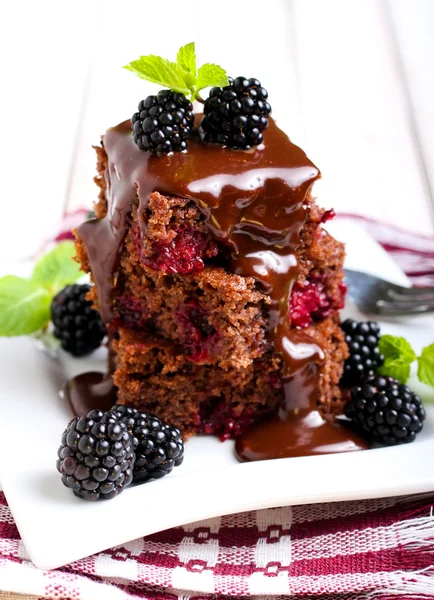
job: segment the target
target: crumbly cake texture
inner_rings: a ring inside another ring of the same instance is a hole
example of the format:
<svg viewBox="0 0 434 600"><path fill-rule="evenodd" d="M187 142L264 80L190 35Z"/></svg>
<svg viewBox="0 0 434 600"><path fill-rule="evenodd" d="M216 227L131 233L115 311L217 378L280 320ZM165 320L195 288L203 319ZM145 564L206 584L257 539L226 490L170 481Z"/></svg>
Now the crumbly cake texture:
<svg viewBox="0 0 434 600"><path fill-rule="evenodd" d="M225 250L213 240L201 214L193 202L183 198L166 196L154 191L150 196L145 216L146 234L142 235L138 220L138 197L132 200L129 224L119 260L117 280L113 295L114 319L108 326L113 375L120 403L135 405L177 425L186 436L199 432L216 434L222 438L235 437L254 421L272 413L282 396L280 377L281 357L275 352L267 337L267 310L270 300L253 278L240 276L225 270ZM308 192L304 205L306 217L296 254L300 273L291 295L291 326L303 329L323 350L325 359L320 369L320 391L318 403L324 413L342 413L341 393L338 385L348 352L339 323L339 312L344 299L343 272L344 247L320 226L327 216ZM104 217L107 211L105 171L108 158L103 147L95 147L98 158L96 182L101 191L95 207L96 217ZM186 274L170 273L171 261L183 261L186 256L191 260L203 259L203 270ZM77 256L84 271L92 274L85 246L77 233ZM98 298L93 287L93 300L98 308Z"/></svg>

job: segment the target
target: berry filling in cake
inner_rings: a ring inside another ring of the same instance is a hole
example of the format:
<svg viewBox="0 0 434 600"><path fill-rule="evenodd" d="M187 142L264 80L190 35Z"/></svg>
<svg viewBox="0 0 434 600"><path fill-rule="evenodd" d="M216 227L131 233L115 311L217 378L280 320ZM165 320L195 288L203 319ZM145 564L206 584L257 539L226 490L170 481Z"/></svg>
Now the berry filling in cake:
<svg viewBox="0 0 434 600"><path fill-rule="evenodd" d="M216 243L211 239L209 235L196 231L190 227L181 225L174 233L173 239L169 243L161 242L156 242L153 246L150 254L141 257L142 263L152 269L161 271L170 274L185 274L202 271L204 267L204 259L213 257L218 254L218 248ZM142 245L141 238L138 244Z"/></svg>

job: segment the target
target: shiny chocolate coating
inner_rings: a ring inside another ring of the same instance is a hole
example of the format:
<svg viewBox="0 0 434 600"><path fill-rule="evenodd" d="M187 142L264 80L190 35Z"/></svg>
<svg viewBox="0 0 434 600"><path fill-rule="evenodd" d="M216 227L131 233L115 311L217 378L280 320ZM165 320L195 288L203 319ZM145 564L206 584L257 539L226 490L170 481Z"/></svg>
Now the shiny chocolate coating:
<svg viewBox="0 0 434 600"><path fill-rule="evenodd" d="M270 118L268 128L264 133L264 143L246 152L204 143L196 129L189 141L188 151L159 156L140 151L133 140L129 120L108 130L103 139L108 158L108 166L105 174L107 186L106 194L108 209L105 217L84 222L77 230L86 247L97 290L100 310L104 321L109 324L113 317L112 300L117 277L118 262L132 204L138 195L138 212L141 231L146 234L146 211L150 194L155 191L190 199L197 206L215 240L226 247L228 258L226 269L245 277L253 277L270 299L268 318L268 338L282 358L281 372L284 396L278 417L283 423L282 414L290 417L300 410L309 412L316 409L311 402L319 393L319 366L324 358L322 350L304 333L290 328L289 310L291 289L298 276L296 252L300 242L300 232L305 222L304 202L311 186L320 176L319 170ZM246 451L251 441L251 431L261 432L260 423L239 441L236 452L241 460L255 460L255 450ZM272 458L282 455L274 446L287 444L283 438L272 442L268 454L261 449L257 458Z"/></svg>

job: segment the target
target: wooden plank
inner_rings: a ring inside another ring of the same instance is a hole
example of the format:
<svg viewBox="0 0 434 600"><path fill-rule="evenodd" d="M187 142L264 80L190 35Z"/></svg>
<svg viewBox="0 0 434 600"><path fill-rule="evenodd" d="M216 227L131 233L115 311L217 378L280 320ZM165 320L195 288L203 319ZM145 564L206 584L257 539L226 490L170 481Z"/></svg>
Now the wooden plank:
<svg viewBox="0 0 434 600"><path fill-rule="evenodd" d="M201 60L205 62L217 62L223 66L231 76L257 77L268 91L274 117L281 128L285 130L295 143L303 144L304 131L300 116L301 112L293 29L294 25L291 0L269 0L265 3L248 0L220 0L217 8L211 2L199 2L199 32L198 44Z"/></svg>
<svg viewBox="0 0 434 600"><path fill-rule="evenodd" d="M2 157L2 216L0 220L0 247L3 256L22 258L29 256L39 247L42 238L51 234L54 225L62 213L69 174L71 156L75 143L80 109L86 84L86 75L92 51L92 29L96 15L92 3L65 3L54 0L43 0L39 2L18 1L2 3L0 9L2 57L2 78L5 83L2 94L2 139L4 146Z"/></svg>
<svg viewBox="0 0 434 600"><path fill-rule="evenodd" d="M92 145L99 144L100 137L108 128L130 117L136 111L139 101L148 95L158 92L158 86L140 79L120 67L142 55L150 53L174 59L179 47L197 38L198 21L197 12L191 8L187 14L185 4L176 0L165 0L163 16L161 3L155 2L146 2L146 17L143 17L143 30L140 25L144 5L143 0L128 0L120 6L118 0L100 1L98 27L93 35L102 42L98 46L92 65L92 76L88 99L82 122L78 145L78 150L72 179L68 206L71 211L79 207L90 207L96 198L97 189L93 182L96 160ZM170 16L165 21L164 15Z"/></svg>
<svg viewBox="0 0 434 600"><path fill-rule="evenodd" d="M405 79L408 105L408 110L413 128L413 133L420 150L420 158L427 190L434 210L434 55L434 38L433 34L434 18L434 2L430 0L389 0L385 4L392 27L392 35L398 50Z"/></svg>
<svg viewBox="0 0 434 600"><path fill-rule="evenodd" d="M294 0L296 31L303 111L306 133L306 148L310 156L322 169L324 179L317 188L321 203L328 207L333 206L339 211L355 212L384 220L422 233L433 233L433 228L427 191L423 183L423 174L419 159L419 153L408 117L405 93L405 87L381 4L376 0Z"/></svg>

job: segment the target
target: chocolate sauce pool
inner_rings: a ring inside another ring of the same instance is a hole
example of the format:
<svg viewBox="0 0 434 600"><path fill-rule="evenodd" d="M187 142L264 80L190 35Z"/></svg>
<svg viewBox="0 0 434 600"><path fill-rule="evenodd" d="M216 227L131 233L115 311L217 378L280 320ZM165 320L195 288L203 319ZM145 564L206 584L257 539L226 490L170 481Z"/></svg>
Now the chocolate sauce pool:
<svg viewBox="0 0 434 600"><path fill-rule="evenodd" d="M96 409L107 411L116 403L116 391L111 377L99 372L86 372L72 378L65 383L60 392L60 396L69 403L75 416L86 416L91 410Z"/></svg>
<svg viewBox="0 0 434 600"><path fill-rule="evenodd" d="M254 425L236 440L235 447L236 456L242 462L258 460L335 453L368 449L370 445L344 422L338 423L331 419L324 418L318 410L317 403L319 392L318 386L319 380L318 371L322 350L301 331L295 331L296 338L294 370L285 383L285 394L276 414L267 420Z"/></svg>
<svg viewBox="0 0 434 600"><path fill-rule="evenodd" d="M112 293L116 282L118 261L136 191L139 199L139 218L142 231L146 233L145 216L150 193L157 191L163 194L180 196L192 200L201 212L214 238L229 249L229 270L245 277L254 277L271 301L269 312L269 337L282 357L282 375L284 401L280 409L297 428L296 421L290 417L296 410L312 410L307 399L318 395L318 365L323 359L323 352L306 335L289 328L289 302L292 285L297 278L298 268L296 254L300 241L300 233L305 221L304 200L313 182L320 177L319 171L300 148L291 143L271 118L269 127L264 133L264 144L249 151L238 151L202 143L198 136L191 138L187 152L158 157L139 150L132 138L130 122L125 122L107 131L104 137L104 146L108 156L108 167L106 171L108 209L106 217L85 222L79 228L79 234L85 244L97 290L102 319L107 323L112 319ZM237 445L238 456L243 460L277 457L273 432L269 441L267 453L264 449L266 435L262 436L261 449L257 454L252 440L260 438L261 424L243 436ZM324 423L324 430L336 431L333 425Z"/></svg>

